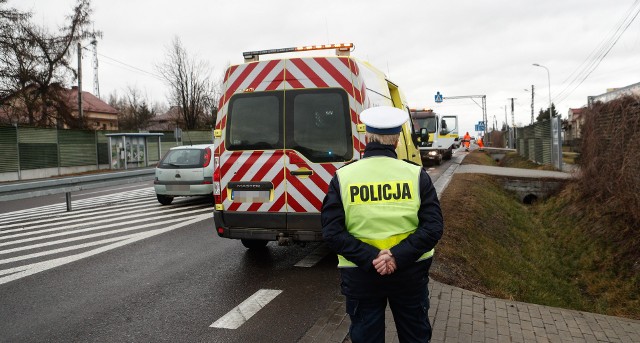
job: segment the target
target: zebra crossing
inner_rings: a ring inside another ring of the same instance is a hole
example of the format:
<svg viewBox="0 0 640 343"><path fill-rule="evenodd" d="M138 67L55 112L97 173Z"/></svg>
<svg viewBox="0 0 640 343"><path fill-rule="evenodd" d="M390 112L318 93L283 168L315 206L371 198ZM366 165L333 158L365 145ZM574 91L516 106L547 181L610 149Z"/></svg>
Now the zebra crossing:
<svg viewBox="0 0 640 343"><path fill-rule="evenodd" d="M166 232L185 227L200 221L212 218L212 206L209 202L175 201L171 206L162 206L157 202L153 188L151 187L73 201L74 212L65 212L66 202L0 214L0 284L2 284L120 247Z"/></svg>

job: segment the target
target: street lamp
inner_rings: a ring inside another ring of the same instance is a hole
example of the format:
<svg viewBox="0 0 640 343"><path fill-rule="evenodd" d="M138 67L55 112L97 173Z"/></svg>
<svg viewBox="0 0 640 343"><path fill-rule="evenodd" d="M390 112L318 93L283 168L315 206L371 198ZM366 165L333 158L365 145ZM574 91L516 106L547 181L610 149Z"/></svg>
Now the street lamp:
<svg viewBox="0 0 640 343"><path fill-rule="evenodd" d="M549 114L550 122L551 144L551 155L552 163L555 167L556 163L556 160L554 156L553 141L553 124L552 119L553 121L552 108L552 102L550 86L550 73L548 68L542 65L535 63L532 65L535 66L543 68L546 70L548 78L549 98Z"/></svg>

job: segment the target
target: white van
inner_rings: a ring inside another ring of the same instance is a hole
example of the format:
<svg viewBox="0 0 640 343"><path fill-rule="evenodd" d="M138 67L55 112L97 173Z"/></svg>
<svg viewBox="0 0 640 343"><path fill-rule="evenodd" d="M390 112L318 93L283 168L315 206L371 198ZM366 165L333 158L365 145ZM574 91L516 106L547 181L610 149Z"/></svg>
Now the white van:
<svg viewBox="0 0 640 343"><path fill-rule="evenodd" d="M238 239L248 248L264 247L269 241L277 241L282 245L322 240L320 217L320 209L330 181L336 170L348 162L361 158L365 145L365 125L359 121L359 113L371 106L395 106L409 112L408 105L399 87L372 65L349 56L352 44L329 45L244 52L245 63L231 66L225 71L223 95L220 102L215 132L214 171L215 226L220 237ZM416 138L411 121L407 121L403 128L397 150L398 157L421 164ZM259 56L267 54L335 48L337 56L301 57L259 61Z"/></svg>

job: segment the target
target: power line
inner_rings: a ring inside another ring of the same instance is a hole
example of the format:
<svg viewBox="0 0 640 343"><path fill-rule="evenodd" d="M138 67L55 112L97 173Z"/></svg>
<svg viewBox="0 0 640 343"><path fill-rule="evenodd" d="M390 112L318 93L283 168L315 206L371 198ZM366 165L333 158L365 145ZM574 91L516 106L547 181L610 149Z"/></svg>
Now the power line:
<svg viewBox="0 0 640 343"><path fill-rule="evenodd" d="M109 64L121 67L128 70L142 73L157 79L161 81L165 81L164 80L161 76L134 66L116 59L105 55L100 53L98 53L98 55L109 60L114 62L118 64L108 63ZM89 50L86 48L82 48L87 50Z"/></svg>
<svg viewBox="0 0 640 343"><path fill-rule="evenodd" d="M606 43L602 43L598 50L598 54L592 58L591 62L581 70L579 74L559 93L554 98L556 105L562 102L578 88L591 74L595 70L616 44L622 35L634 21L640 13L640 7L634 9L640 2L640 0L636 0L629 10L627 14L618 26L614 33L608 38ZM576 82L579 82L567 93L564 92ZM629 21L628 19L633 15L633 16Z"/></svg>

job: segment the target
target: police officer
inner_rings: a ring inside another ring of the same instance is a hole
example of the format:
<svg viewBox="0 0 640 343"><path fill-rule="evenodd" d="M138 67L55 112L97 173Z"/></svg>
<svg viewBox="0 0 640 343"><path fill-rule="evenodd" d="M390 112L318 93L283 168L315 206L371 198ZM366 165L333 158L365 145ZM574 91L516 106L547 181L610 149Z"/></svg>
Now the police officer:
<svg viewBox="0 0 640 343"><path fill-rule="evenodd" d="M324 241L338 254L338 265L341 275L341 289L346 298L346 311L351 318L350 335L352 342L384 342L385 330L385 312L388 301L394 318L400 342L428 342L431 337L431 327L428 316L428 277L435 245L443 234L443 220L437 195L430 178L421 166L397 159L396 149L402 125L409 119L407 112L393 107L382 106L367 109L360 114L360 119L366 126L366 145L363 158L339 169L331 181L323 203L321 215Z"/></svg>

